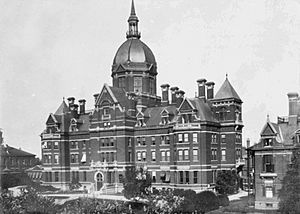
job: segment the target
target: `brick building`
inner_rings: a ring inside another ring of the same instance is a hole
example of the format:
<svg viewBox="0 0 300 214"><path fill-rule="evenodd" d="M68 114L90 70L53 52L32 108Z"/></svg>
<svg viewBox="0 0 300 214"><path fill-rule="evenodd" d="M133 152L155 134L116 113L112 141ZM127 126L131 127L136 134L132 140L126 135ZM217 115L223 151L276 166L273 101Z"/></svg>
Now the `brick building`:
<svg viewBox="0 0 300 214"><path fill-rule="evenodd" d="M167 84L161 85L161 97L157 95L157 87L156 83L157 67L154 55L149 47L141 41L138 29L138 18L132 1L131 11L128 21L129 29L126 35L127 40L119 47L113 61L111 76L112 80L112 86L105 84L100 92L94 95L95 101L93 110L86 110L85 106L86 102L83 98L76 105L74 97L68 98L68 104L64 100L55 113L49 115L46 124L46 128L41 135L43 167L43 179L45 183L60 187L65 188L72 179L78 179L83 185L96 191L100 191L110 186L118 188L124 177L126 167L146 167L152 176L154 186L175 188L191 188L198 191L209 188L213 188L217 171L223 169L232 169L236 167L236 160L241 157L242 139L242 101L230 83L227 77L216 94L214 92L214 83L201 79L197 81L198 87L198 95L193 98L184 97L185 92L176 87L171 87Z"/></svg>
<svg viewBox="0 0 300 214"><path fill-rule="evenodd" d="M15 148L3 143L2 131L0 129L0 147L1 157L0 166L1 172L0 174L17 173L23 172L27 169L34 166L35 165L37 161L35 157L36 155L30 153L23 150L19 148L19 149Z"/></svg>
<svg viewBox="0 0 300 214"><path fill-rule="evenodd" d="M254 162L255 174L255 208L260 209L278 209L279 198L278 197L278 192L282 186L281 182L286 173L291 160L292 153L296 145L300 143L300 100L297 93L288 93L289 105L289 115L286 117L278 117L277 123L270 122L269 117L260 134L260 142L252 147L251 150Z"/></svg>

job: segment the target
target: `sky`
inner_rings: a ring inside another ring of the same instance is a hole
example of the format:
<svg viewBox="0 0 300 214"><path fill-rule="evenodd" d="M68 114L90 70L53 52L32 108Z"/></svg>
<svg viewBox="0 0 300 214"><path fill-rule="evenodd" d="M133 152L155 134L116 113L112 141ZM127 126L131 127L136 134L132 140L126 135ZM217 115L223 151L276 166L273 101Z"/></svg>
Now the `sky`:
<svg viewBox="0 0 300 214"><path fill-rule="evenodd" d="M277 122L277 116L286 116L288 112L287 92L300 92L300 0L294 0L168 0L135 0L136 13L140 21L141 40L147 44L154 53L158 65L157 90L161 96L159 85L166 83L176 86L185 91L187 97L194 97L197 90L196 80L202 78L215 82L216 93L225 79L227 72L229 80L243 101L243 140L250 138L252 143L258 142L260 132L269 115L271 121ZM92 110L94 102L93 94L99 93L105 82L111 85L111 68L114 56L119 46L126 40L127 22L130 11L131 0L12 0L1 0L0 5L0 128L4 129L4 143L41 156L40 135L45 128L45 124L50 112L54 113L64 98L74 96L77 100L83 98L87 99L87 108Z"/></svg>

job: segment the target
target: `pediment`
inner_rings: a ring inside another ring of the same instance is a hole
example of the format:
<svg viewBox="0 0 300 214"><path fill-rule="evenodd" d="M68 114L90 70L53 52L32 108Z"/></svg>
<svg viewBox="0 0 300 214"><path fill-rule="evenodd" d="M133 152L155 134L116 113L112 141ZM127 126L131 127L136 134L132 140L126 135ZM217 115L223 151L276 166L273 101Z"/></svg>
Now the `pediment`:
<svg viewBox="0 0 300 214"><path fill-rule="evenodd" d="M58 122L53 114L51 113L48 118L46 122L47 125L50 125L58 123Z"/></svg>
<svg viewBox="0 0 300 214"><path fill-rule="evenodd" d="M109 103L111 104L112 103L116 103L118 102L116 98L107 84L104 84L104 86L101 91L101 92L96 101L96 105L99 106L103 106L103 104L106 105Z"/></svg>
<svg viewBox="0 0 300 214"><path fill-rule="evenodd" d="M184 100L181 104L179 108L179 112L189 112L194 110L195 108L191 102L187 99L184 99Z"/></svg>

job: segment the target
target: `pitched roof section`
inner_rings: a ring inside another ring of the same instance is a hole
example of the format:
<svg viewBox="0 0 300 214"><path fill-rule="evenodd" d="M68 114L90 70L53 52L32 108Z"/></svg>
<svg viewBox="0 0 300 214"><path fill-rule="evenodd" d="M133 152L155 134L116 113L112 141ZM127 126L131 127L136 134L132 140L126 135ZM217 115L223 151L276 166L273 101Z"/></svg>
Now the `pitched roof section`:
<svg viewBox="0 0 300 214"><path fill-rule="evenodd" d="M233 98L237 99L241 101L240 97L239 96L233 87L230 83L227 77L226 79L216 94L214 98L215 99L224 99Z"/></svg>
<svg viewBox="0 0 300 214"><path fill-rule="evenodd" d="M56 111L54 115L61 115L69 111L69 109L66 103L65 102L64 100L62 103Z"/></svg>
<svg viewBox="0 0 300 214"><path fill-rule="evenodd" d="M218 122L218 121L215 117L208 103L206 102L202 99L196 98L192 98L194 99L189 99L190 101L197 110L197 115L200 119L201 121L205 121Z"/></svg>
<svg viewBox="0 0 300 214"><path fill-rule="evenodd" d="M162 117L161 113L166 110L167 111L168 111L170 115L175 115L177 110L176 106L168 106L164 107L160 106L161 107L155 107L147 108L144 113L144 116L148 118L149 118L146 123L146 126L150 126L149 127L153 126L157 126L161 123L162 119ZM174 116L171 121L169 122L173 122L174 120Z"/></svg>
<svg viewBox="0 0 300 214"><path fill-rule="evenodd" d="M21 157L28 156L35 156L35 154L32 154L28 152L24 151L20 149L17 149L13 147L7 145L7 146L1 149L2 151L1 150L1 155L8 156L23 156Z"/></svg>

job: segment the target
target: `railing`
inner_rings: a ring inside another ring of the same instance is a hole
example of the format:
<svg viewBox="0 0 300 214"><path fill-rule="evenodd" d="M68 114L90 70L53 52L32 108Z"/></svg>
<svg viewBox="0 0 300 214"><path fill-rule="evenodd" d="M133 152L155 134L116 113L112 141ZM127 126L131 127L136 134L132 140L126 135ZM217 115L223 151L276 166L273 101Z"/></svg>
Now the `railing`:
<svg viewBox="0 0 300 214"><path fill-rule="evenodd" d="M175 129L187 129L196 128L200 128L201 126L200 124L196 123L187 123L183 124L176 124L174 128Z"/></svg>
<svg viewBox="0 0 300 214"><path fill-rule="evenodd" d="M45 139L55 138L59 138L62 136L60 134L56 134L52 133L50 134L42 134L42 138Z"/></svg>

